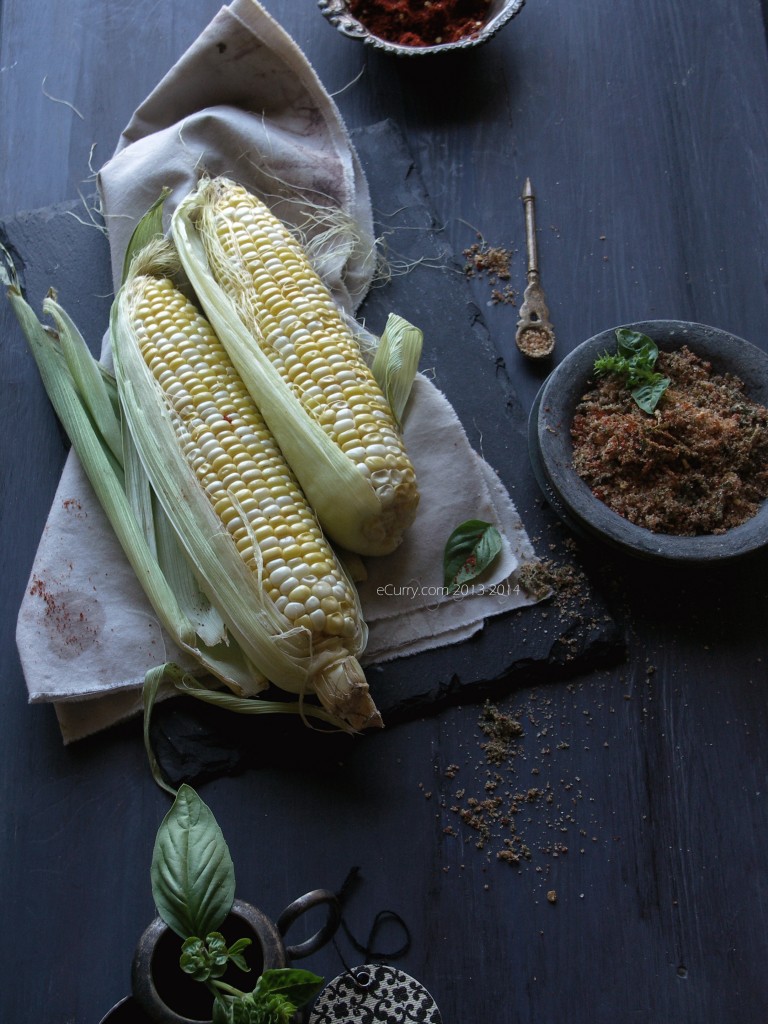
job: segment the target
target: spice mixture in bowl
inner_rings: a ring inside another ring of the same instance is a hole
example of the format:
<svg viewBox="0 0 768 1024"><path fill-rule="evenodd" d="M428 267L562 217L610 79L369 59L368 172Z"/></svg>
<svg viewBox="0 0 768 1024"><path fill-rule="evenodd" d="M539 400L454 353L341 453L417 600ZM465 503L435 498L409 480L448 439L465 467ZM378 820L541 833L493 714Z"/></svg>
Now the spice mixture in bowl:
<svg viewBox="0 0 768 1024"><path fill-rule="evenodd" d="M678 321L652 321L602 333L581 345L558 366L542 387L531 415L529 440L533 467L538 480L555 511L576 530L599 537L628 552L687 564L728 560L768 546L768 356L746 341L714 328Z"/></svg>
<svg viewBox="0 0 768 1024"><path fill-rule="evenodd" d="M524 0L418 0L318 0L318 5L327 19L342 33L390 53L409 56L464 49L488 40L524 6Z"/></svg>

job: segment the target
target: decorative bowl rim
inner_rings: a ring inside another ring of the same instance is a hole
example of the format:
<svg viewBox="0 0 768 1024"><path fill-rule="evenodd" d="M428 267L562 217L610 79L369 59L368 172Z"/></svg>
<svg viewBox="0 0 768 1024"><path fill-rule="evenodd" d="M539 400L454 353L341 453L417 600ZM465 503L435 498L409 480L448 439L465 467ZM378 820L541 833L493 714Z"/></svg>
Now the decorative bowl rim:
<svg viewBox="0 0 768 1024"><path fill-rule="evenodd" d="M379 50L395 55L412 57L464 50L474 47L492 38L502 26L518 14L525 4L526 0L503 0L500 9L492 15L479 32L473 36L453 42L429 46L407 46L391 42L373 34L348 11L348 0L317 0L321 12L336 29L350 38L358 40Z"/></svg>

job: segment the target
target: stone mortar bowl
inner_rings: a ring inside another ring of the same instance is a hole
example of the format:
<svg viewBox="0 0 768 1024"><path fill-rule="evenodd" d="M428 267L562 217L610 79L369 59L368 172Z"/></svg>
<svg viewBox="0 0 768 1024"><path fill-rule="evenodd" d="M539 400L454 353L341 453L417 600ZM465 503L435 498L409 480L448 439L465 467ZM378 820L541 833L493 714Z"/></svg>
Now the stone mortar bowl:
<svg viewBox="0 0 768 1024"><path fill-rule="evenodd" d="M446 53L469 49L489 40L498 32L500 28L518 14L526 0L492 0L489 14L482 28L476 35L453 42L430 46L406 46L391 42L374 35L359 21L351 15L347 0L318 0L318 5L322 13L338 31L350 38L358 40L378 50L395 55L408 57Z"/></svg>
<svg viewBox="0 0 768 1024"><path fill-rule="evenodd" d="M615 351L615 331L613 327L582 343L561 362L545 381L534 403L529 420L529 449L534 475L553 510L575 533L600 540L626 553L648 559L681 565L714 565L746 556L768 546L768 502L764 502L752 519L719 535L687 537L656 533L628 521L595 497L589 487L576 473L572 466L573 449L570 430L575 409L588 386L595 359L607 351ZM750 343L723 330L695 323L672 320L658 320L622 325L651 337L662 351L673 351L687 345L694 353L710 362L715 373L729 372L744 381L746 395L755 402L768 407L768 355Z"/></svg>

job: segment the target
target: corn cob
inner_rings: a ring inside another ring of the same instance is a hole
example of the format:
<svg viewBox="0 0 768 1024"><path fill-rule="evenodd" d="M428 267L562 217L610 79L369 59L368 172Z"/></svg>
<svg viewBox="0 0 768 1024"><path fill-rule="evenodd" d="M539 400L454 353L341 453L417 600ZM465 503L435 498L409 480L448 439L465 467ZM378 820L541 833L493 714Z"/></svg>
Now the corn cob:
<svg viewBox="0 0 768 1024"><path fill-rule="evenodd" d="M134 264L113 307L112 336L117 378L124 414L148 477L199 576L201 586L252 663L268 680L293 693L315 692L324 708L356 729L381 723L358 660L368 636L355 589L347 578L278 447L208 321L160 270L159 252L145 252Z"/></svg>
<svg viewBox="0 0 768 1024"><path fill-rule="evenodd" d="M395 549L415 515L419 497L414 470L404 448L397 422L348 325L296 239L259 199L226 178L202 181L197 190L181 203L171 223L181 259L201 302L297 476L326 533L343 548L365 555L383 555Z"/></svg>

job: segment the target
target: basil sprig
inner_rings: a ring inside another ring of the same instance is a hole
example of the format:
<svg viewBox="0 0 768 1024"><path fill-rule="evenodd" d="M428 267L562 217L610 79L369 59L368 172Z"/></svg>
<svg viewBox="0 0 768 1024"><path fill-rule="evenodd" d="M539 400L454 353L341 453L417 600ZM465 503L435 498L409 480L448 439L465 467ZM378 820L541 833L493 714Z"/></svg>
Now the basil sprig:
<svg viewBox="0 0 768 1024"><path fill-rule="evenodd" d="M213 1024L289 1024L297 1010L315 996L323 986L323 979L307 971L288 968L268 969L259 976L252 991L245 993L221 979L230 964L245 972L250 970L243 954L252 941L247 937L228 945L218 929L233 908L235 885L234 868L227 844L213 814L191 786L182 784L173 805L161 824L156 837L151 870L152 893L160 916L184 941L179 965L181 970L206 986L214 997Z"/></svg>
<svg viewBox="0 0 768 1024"><path fill-rule="evenodd" d="M652 415L671 381L654 369L659 353L658 347L654 341L646 335L626 328L620 328L615 331L617 342L617 350L615 354L606 353L595 361L594 372L599 375L614 373L624 377L633 399L640 409Z"/></svg>

